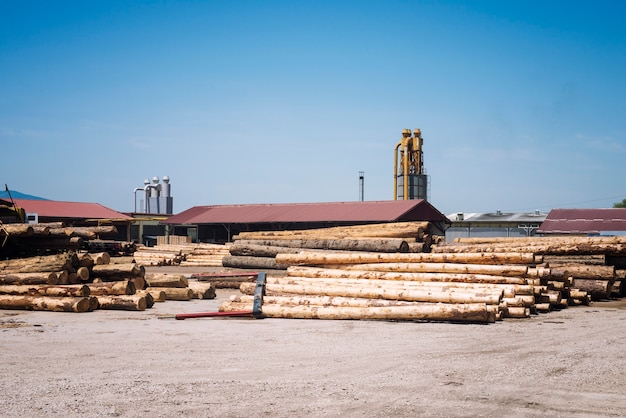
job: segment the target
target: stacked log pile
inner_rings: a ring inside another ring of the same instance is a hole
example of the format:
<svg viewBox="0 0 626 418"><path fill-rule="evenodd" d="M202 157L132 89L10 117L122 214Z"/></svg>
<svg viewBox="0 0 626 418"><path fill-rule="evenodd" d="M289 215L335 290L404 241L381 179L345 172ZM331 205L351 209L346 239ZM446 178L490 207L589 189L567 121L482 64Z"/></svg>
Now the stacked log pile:
<svg viewBox="0 0 626 418"><path fill-rule="evenodd" d="M21 224L3 224L0 230L0 254L3 258L17 256L28 256L38 254L47 254L62 251L79 250L85 241L92 240L117 234L117 229L113 226L74 227L68 226L61 222L51 223Z"/></svg>
<svg viewBox="0 0 626 418"><path fill-rule="evenodd" d="M136 290L145 288L145 269L136 263L120 264L111 264L109 253L79 253L72 251L60 254L22 258L0 261L0 309L17 309L83 312L104 309L145 310L152 301L145 296L136 294Z"/></svg>
<svg viewBox="0 0 626 418"><path fill-rule="evenodd" d="M229 254L227 245L205 243L189 244L166 244L149 247L141 246L135 251L134 256L137 262L143 265L164 266L172 265L191 266L221 266L223 257Z"/></svg>
<svg viewBox="0 0 626 418"><path fill-rule="evenodd" d="M346 236L326 238L322 229L311 232L243 233L231 247L231 252L245 249L253 256L273 257L277 267L286 269L287 277L268 277L263 311L266 316L308 318L364 319L416 319L489 322L504 318L527 318L533 313L541 313L574 305L587 305L592 301L621 295L624 270L605 265L605 261L625 256L626 242L623 238L545 239L505 239L501 241L440 243L429 245L430 252L410 252L398 248L394 251L354 251L347 248L335 249L320 247L305 249L299 245L307 240L298 235L317 235L317 240L344 239ZM234 296L219 308L226 311L251 309L253 284L243 283L240 288L244 296ZM254 244L265 246L263 254ZM288 250L276 249L283 245ZM284 242L294 242L290 247Z"/></svg>
<svg viewBox="0 0 626 418"><path fill-rule="evenodd" d="M189 280L185 275L175 274L162 274L155 273L146 275L147 291L154 292L162 292L165 300L169 300L188 301L192 299L214 299L216 296L215 286L211 283L201 282L194 280Z"/></svg>
<svg viewBox="0 0 626 418"><path fill-rule="evenodd" d="M430 224L426 222L403 222L399 223L369 224L364 225L281 231L243 232L233 237L233 242L229 249L230 255L223 258L223 267L281 270L286 270L288 266L277 261L277 255L298 253L302 250L331 251L349 251L391 253L428 252L433 242L433 237L430 233Z"/></svg>
<svg viewBox="0 0 626 418"><path fill-rule="evenodd" d="M458 238L451 244L432 248L434 252L457 253L469 251L487 253L498 253L516 251L530 251L544 257L544 267L563 270L569 278L561 287L557 286L551 290L561 291L565 299L571 299L568 292L576 294L580 291L587 292L593 300L601 300L624 296L624 287L622 283L626 274L626 270L615 266L623 266L626 259L626 237L560 237L498 238ZM569 300L569 305L576 301Z"/></svg>

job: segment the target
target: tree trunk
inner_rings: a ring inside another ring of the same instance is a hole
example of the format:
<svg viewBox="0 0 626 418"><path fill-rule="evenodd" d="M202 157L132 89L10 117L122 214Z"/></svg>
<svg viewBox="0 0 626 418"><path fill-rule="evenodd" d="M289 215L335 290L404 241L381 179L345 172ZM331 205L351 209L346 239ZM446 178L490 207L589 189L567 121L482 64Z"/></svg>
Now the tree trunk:
<svg viewBox="0 0 626 418"><path fill-rule="evenodd" d="M189 283L188 279L184 275L170 274L160 274L154 273L152 274L148 274L144 277L148 286L153 287L165 287L184 288L188 287Z"/></svg>
<svg viewBox="0 0 626 418"><path fill-rule="evenodd" d="M299 277L324 277L347 278L356 278L390 280L424 281L441 282L467 282L520 285L527 285L528 279L521 277L508 277L496 275L473 274L459 273L403 272L393 272L358 270L350 270L297 266L292 266L287 269L288 276Z"/></svg>
<svg viewBox="0 0 626 418"><path fill-rule="evenodd" d="M47 284L54 285L60 283L59 277L56 272L34 272L32 273L14 273L6 274L0 273L0 285L28 285ZM67 272L65 272L66 276Z"/></svg>
<svg viewBox="0 0 626 418"><path fill-rule="evenodd" d="M164 291L156 289L157 288L151 288L153 289L140 290L136 291L135 295L137 295L143 296L150 295L153 300L153 302L165 302L166 300L166 295Z"/></svg>
<svg viewBox="0 0 626 418"><path fill-rule="evenodd" d="M210 283L194 281L189 281L189 287L193 292L193 298L198 299L216 299L216 294L215 287Z"/></svg>
<svg viewBox="0 0 626 418"><path fill-rule="evenodd" d="M535 264L538 260L533 253L475 253L453 254L413 253L377 253L355 252L324 252L302 251L296 254L276 254L276 263L288 265L299 265L303 264L310 265L353 264L380 263L460 263L483 264Z"/></svg>
<svg viewBox="0 0 626 418"><path fill-rule="evenodd" d="M124 277L124 278L137 276L142 277L145 275L145 268L142 266L135 263L128 264L119 264L97 265L93 266L93 276L103 278L108 277Z"/></svg>
<svg viewBox="0 0 626 418"><path fill-rule="evenodd" d="M402 239L387 238L369 239L330 239L316 238L318 239L272 240L240 240L231 245L229 249L231 255L258 255L253 252L256 246L285 247L290 248L353 251L363 251L389 253L398 252L406 253L409 249L409 245L406 240ZM267 252L265 256L274 256L280 251L276 251L273 255ZM249 246L255 246L250 250L245 249ZM291 253L294 251L281 251L287 253ZM249 251L249 253L244 253L244 251Z"/></svg>
<svg viewBox="0 0 626 418"><path fill-rule="evenodd" d="M0 286L0 294L15 295L51 296L54 297L86 297L90 295L90 289L84 285L48 285L45 284L41 285L4 285Z"/></svg>
<svg viewBox="0 0 626 418"><path fill-rule="evenodd" d="M120 295L118 296L96 296L99 304L99 309L112 310L144 311L147 307L146 297L138 295Z"/></svg>
<svg viewBox="0 0 626 418"><path fill-rule="evenodd" d="M490 265L468 264L446 263L375 263L371 264L358 264L341 266L347 270L365 270L378 271L401 272L417 272L448 273L480 274L519 277L523 277L527 275L528 267L519 265Z"/></svg>
<svg viewBox="0 0 626 418"><path fill-rule="evenodd" d="M614 280L605 280L583 279L575 279L574 283L575 287L581 290L585 291L591 296L592 300L596 300L609 299L611 294L611 290Z"/></svg>
<svg viewBox="0 0 626 418"><path fill-rule="evenodd" d="M268 283L265 291L272 294L290 294L336 296L377 299L385 299L437 303L474 303L499 304L503 296L503 290L493 290L487 289L473 292L457 291L445 291L397 288L382 288L339 285L280 285ZM240 288L242 293L254 293L255 284L243 283Z"/></svg>
<svg viewBox="0 0 626 418"><path fill-rule="evenodd" d="M66 253L64 254L31 257L1 261L0 262L0 274L5 273L25 273L47 271L58 271L63 270L74 271L74 267L78 265L78 256L74 253Z"/></svg>
<svg viewBox="0 0 626 418"><path fill-rule="evenodd" d="M272 318L323 319L348 320L407 320L412 321L416 320L488 323L495 322L495 313L487 309L486 304L416 304L412 306L358 307L312 306L301 305L295 306L287 306L268 304L262 307L263 315ZM220 307L220 311L226 312L231 311L252 310L252 304L236 304L226 301Z"/></svg>
<svg viewBox="0 0 626 418"><path fill-rule="evenodd" d="M166 300L188 301L193 299L194 295L193 290L189 288L182 288L160 287L148 287L147 290L151 291L155 290L164 292Z"/></svg>
<svg viewBox="0 0 626 418"><path fill-rule="evenodd" d="M222 260L222 266L225 267L252 269L286 270L287 265L277 263L275 258L271 257L259 257L237 256L225 256Z"/></svg>
<svg viewBox="0 0 626 418"><path fill-rule="evenodd" d="M102 283L95 283L87 284L90 290L91 295L95 296L118 295L131 295L135 294L136 289L133 283L127 279L123 281L118 281Z"/></svg>
<svg viewBox="0 0 626 418"><path fill-rule="evenodd" d="M0 295L0 309L16 309L42 311L71 312L87 312L90 305L90 301L88 297L60 297L38 296L26 296Z"/></svg>

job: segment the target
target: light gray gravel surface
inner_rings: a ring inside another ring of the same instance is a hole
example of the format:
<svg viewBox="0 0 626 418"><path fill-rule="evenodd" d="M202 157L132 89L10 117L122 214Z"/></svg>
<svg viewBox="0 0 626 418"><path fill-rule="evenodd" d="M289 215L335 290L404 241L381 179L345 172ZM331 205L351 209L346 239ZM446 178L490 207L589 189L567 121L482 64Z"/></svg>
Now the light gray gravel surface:
<svg viewBox="0 0 626 418"><path fill-rule="evenodd" d="M183 302L168 301L143 312L106 311L102 310L82 314L16 311L0 311L0 349L2 361L0 380L0 417L266 417L329 416L383 417L396 416L474 416L515 417L550 416L575 417L626 416L626 301L596 303L587 307L575 307L522 320L508 320L487 325L369 321L335 321L272 319L172 319L175 313L216 311L221 300L238 291L218 290L218 299Z"/></svg>

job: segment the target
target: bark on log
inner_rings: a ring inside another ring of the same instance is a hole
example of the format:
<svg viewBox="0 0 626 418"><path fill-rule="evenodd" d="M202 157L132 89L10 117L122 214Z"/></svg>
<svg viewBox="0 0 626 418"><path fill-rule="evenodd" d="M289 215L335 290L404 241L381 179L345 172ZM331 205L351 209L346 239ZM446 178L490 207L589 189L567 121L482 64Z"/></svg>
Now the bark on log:
<svg viewBox="0 0 626 418"><path fill-rule="evenodd" d="M444 263L374 263L372 264L358 264L342 266L345 270L365 270L378 271L401 272L416 272L449 273L480 274L519 277L523 277L527 275L528 267L519 265L491 265Z"/></svg>
<svg viewBox="0 0 626 418"><path fill-rule="evenodd" d="M358 287L354 286L326 285L286 285L266 284L266 292L273 292L274 295L282 293L287 294L312 295L335 296L362 298L399 300L436 303L474 303L499 304L503 296L503 291L497 289L472 292L440 291L425 291L418 289ZM240 289L242 293L253 294L255 284L243 283Z"/></svg>
<svg viewBox="0 0 626 418"><path fill-rule="evenodd" d="M90 289L84 285L68 285L64 286L60 285L0 285L0 294L13 295L26 295L41 296L64 297L86 297L90 295Z"/></svg>
<svg viewBox="0 0 626 418"><path fill-rule="evenodd" d="M2 224L2 228L0 228L0 237L8 236L11 237L32 237L34 234L34 230L32 226L28 224L17 223L13 224Z"/></svg>
<svg viewBox="0 0 626 418"><path fill-rule="evenodd" d="M166 300L188 301L192 299L194 295L192 290L189 288L182 288L160 287L151 287L147 288L152 291L152 290L156 290L164 292Z"/></svg>
<svg viewBox="0 0 626 418"><path fill-rule="evenodd" d="M193 298L198 299L216 299L216 290L214 286L210 283L205 282L189 281L189 287L193 292Z"/></svg>
<svg viewBox="0 0 626 418"><path fill-rule="evenodd" d="M6 274L0 273L0 285L29 285L46 284L55 285L60 283L59 277L56 272L34 272L32 273L16 273Z"/></svg>
<svg viewBox="0 0 626 418"><path fill-rule="evenodd" d="M468 282L517 285L528 285L528 279L521 277L508 277L496 275L471 274L459 273L449 273L391 272L360 270L349 270L325 268L298 266L292 266L287 269L287 275L295 277L324 277L347 278L356 278L390 280L395 280L445 282Z"/></svg>
<svg viewBox="0 0 626 418"><path fill-rule="evenodd" d="M585 279L608 280L615 280L615 270L614 266L587 265L573 264L564 264L562 265L558 265L558 268L566 271L568 276L574 277L574 279Z"/></svg>
<svg viewBox="0 0 626 418"><path fill-rule="evenodd" d="M0 261L0 274L5 273L23 273L47 271L58 271L63 270L74 271L74 267L78 265L78 258L76 254L72 252L72 253L59 254L44 256L40 256L15 259Z"/></svg>
<svg viewBox="0 0 626 418"><path fill-rule="evenodd" d="M143 277L145 274L145 268L142 266L135 263L128 264L119 264L97 265L93 266L93 275L100 278L109 277L137 277L135 276Z"/></svg>
<svg viewBox="0 0 626 418"><path fill-rule="evenodd" d="M42 311L69 312L87 312L90 304L89 297L60 297L38 296L26 296L0 295L0 309L16 309Z"/></svg>
<svg viewBox="0 0 626 418"><path fill-rule="evenodd" d="M153 289L140 290L136 291L135 295L137 295L143 296L150 295L153 300L153 302L165 302L166 300L166 295L164 291L156 289L157 288L151 288Z"/></svg>
<svg viewBox="0 0 626 418"><path fill-rule="evenodd" d="M387 238L371 239L326 239L320 238L316 239L276 240L240 240L231 245L229 249L231 255L275 256L278 252L292 253L293 251L274 249L263 253L267 255L258 254L255 252L263 249L257 247L268 247L311 249L353 251L377 252L390 253L398 252L405 253L409 251L409 245L406 240L402 239Z"/></svg>
<svg viewBox="0 0 626 418"><path fill-rule="evenodd" d="M96 296L99 304L99 309L112 310L144 311L147 307L146 297L138 295L126 295L124 296Z"/></svg>
<svg viewBox="0 0 626 418"><path fill-rule="evenodd" d="M492 323L497 319L494 312L489 310L485 304L417 304L413 306L401 306L369 307L365 308L359 307L309 306L300 305L296 306L285 306L269 304L262 307L263 316L274 318L357 320L406 320L413 321L417 320L436 321L467 322ZM220 311L252 310L252 304L233 304L225 300L220 307Z"/></svg>
<svg viewBox="0 0 626 418"><path fill-rule="evenodd" d="M276 262L285 265L317 265L383 263L460 263L483 264L533 264L537 262L536 256L532 253L497 253L493 254L485 253L441 254L425 253L379 253L357 252L341 252L341 253L302 251L296 254L276 254Z"/></svg>
<svg viewBox="0 0 626 418"><path fill-rule="evenodd" d="M581 290L585 291L590 295L592 300L596 300L609 299L611 290L614 280L605 280L583 279L575 279L574 283L575 287Z"/></svg>
<svg viewBox="0 0 626 418"><path fill-rule="evenodd" d="M154 273L143 276L148 286L153 287L163 287L184 288L188 287L189 283L187 277L183 275L173 274L159 274Z"/></svg>
<svg viewBox="0 0 626 418"><path fill-rule="evenodd" d="M285 270L288 266L276 262L276 258L266 257L231 256L225 256L222 260L222 266L225 267L237 268L252 269L262 269L281 270Z"/></svg>
<svg viewBox="0 0 626 418"><path fill-rule="evenodd" d="M90 290L91 295L95 296L116 295L131 295L135 294L136 289L133 283L127 279L123 281L119 281L102 283L95 283L87 284Z"/></svg>

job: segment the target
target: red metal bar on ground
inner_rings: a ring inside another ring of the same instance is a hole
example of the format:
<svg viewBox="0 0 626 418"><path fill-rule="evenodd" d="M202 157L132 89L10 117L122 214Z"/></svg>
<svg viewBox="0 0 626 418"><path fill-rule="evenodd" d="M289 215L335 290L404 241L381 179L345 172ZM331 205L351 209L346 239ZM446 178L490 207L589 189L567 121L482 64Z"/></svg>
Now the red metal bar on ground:
<svg viewBox="0 0 626 418"><path fill-rule="evenodd" d="M253 311L240 311L226 312L222 312L216 311L218 312L208 312L190 313L176 314L175 319L179 320L183 320L187 318L215 317L253 317Z"/></svg>

